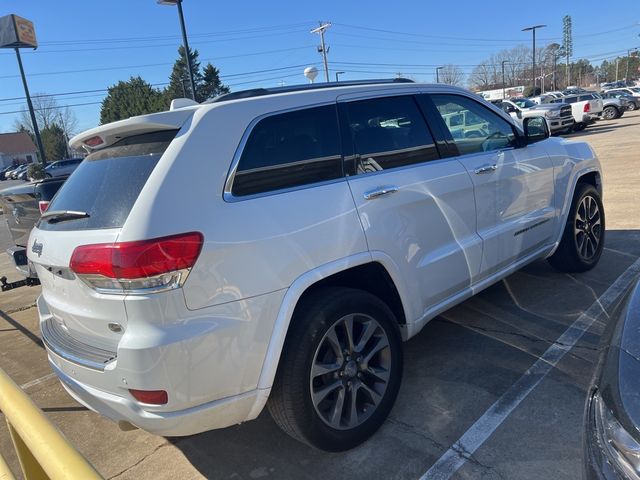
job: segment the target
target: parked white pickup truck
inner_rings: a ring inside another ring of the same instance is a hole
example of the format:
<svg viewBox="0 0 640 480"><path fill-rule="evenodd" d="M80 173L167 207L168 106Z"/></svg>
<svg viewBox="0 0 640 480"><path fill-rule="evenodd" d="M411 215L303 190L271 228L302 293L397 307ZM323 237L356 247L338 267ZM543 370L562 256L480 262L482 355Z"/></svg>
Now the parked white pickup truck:
<svg viewBox="0 0 640 480"><path fill-rule="evenodd" d="M602 254L605 232L600 163L588 143L551 137L543 117L524 118L521 129L510 116L466 89L394 80L279 87L232 93L207 102L105 124L75 136L70 145L91 152L64 184L30 234L28 257L43 285L37 304L41 331L51 367L74 399L130 429L133 425L161 435L180 436L232 425L256 418L265 407L288 434L320 449L338 451L354 447L372 435L384 422L397 397L403 372L403 342L417 334L432 318L535 260L546 259L563 272L579 272L594 268Z"/></svg>
<svg viewBox="0 0 640 480"><path fill-rule="evenodd" d="M603 112L603 100L593 93L582 93L575 95L570 95L554 100L553 103L566 103L571 105L572 111L572 115L575 120L575 124L572 128L576 131L582 130L595 121Z"/></svg>

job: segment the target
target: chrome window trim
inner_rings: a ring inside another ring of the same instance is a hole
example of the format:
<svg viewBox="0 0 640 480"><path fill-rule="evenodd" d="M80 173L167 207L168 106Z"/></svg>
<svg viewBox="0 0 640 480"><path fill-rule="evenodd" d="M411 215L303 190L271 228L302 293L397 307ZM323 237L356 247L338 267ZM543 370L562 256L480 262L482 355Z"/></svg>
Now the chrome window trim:
<svg viewBox="0 0 640 480"><path fill-rule="evenodd" d="M238 146L234 154L224 187L223 198L225 202L232 203L261 197L309 188L320 185L334 183L344 179L344 173L341 178L312 183L289 188L272 190L251 195L235 196L232 192L233 185L239 162L246 146L248 140L256 125L263 119L291 112L326 106L336 106L336 102L334 98L333 100L297 106L270 112L262 114L256 117L249 123L242 136ZM336 124L339 133L339 125L336 111ZM341 150L338 154L342 155Z"/></svg>

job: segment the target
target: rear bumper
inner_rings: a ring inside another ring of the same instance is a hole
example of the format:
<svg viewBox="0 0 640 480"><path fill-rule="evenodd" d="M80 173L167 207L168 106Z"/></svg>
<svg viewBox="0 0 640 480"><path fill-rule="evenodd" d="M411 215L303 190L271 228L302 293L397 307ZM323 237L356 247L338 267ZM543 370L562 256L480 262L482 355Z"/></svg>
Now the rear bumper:
<svg viewBox="0 0 640 480"><path fill-rule="evenodd" d="M255 390L238 395L217 400L193 407L177 411L165 412L147 410L143 405L133 400L80 383L64 372L58 356L49 352L50 364L67 392L77 401L88 408L116 422L128 422L148 432L163 436L186 436L209 430L228 427L256 417L262 409L271 390Z"/></svg>
<svg viewBox="0 0 640 480"><path fill-rule="evenodd" d="M42 295L37 301L41 330L51 366L68 392L83 405L117 422L125 421L155 434L170 436L181 436L233 425L256 418L264 406L270 390L270 384L258 389L258 383L278 312L284 295L282 291L194 311L185 310L182 290L174 290L151 298L137 297L127 304L129 319L119 342L112 348L82 339L56 315L50 312ZM140 402L131 395L129 389L167 391L168 403L164 405L153 405Z"/></svg>

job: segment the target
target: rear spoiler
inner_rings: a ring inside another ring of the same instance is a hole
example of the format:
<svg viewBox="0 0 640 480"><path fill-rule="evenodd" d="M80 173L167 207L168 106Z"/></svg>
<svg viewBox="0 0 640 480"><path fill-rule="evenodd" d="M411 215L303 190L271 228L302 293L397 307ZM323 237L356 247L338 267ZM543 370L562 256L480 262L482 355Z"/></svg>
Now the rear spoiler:
<svg viewBox="0 0 640 480"><path fill-rule="evenodd" d="M99 126L95 128L88 130L72 138L69 142L70 146L75 149L83 149L89 152L95 151L109 146L122 139L130 136L165 130L175 130L180 129L185 122L192 116L197 106L191 108L187 107L176 110L157 113L134 117Z"/></svg>

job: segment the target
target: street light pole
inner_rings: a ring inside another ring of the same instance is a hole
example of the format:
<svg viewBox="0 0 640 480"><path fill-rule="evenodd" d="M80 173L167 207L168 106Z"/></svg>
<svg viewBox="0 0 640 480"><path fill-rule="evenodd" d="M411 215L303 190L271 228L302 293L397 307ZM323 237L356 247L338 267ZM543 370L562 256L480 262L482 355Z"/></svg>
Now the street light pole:
<svg viewBox="0 0 640 480"><path fill-rule="evenodd" d="M443 66L440 66L436 67L436 83L440 83L439 78L439 70L443 68Z"/></svg>
<svg viewBox="0 0 640 480"><path fill-rule="evenodd" d="M22 80L25 92L25 94L32 124L37 146L40 154L42 166L46 166L46 159L45 152L41 138L33 106L30 95L26 78L24 71L19 48L16 47L15 50Z"/></svg>
<svg viewBox="0 0 640 480"><path fill-rule="evenodd" d="M521 31L532 31L533 46L532 59L532 71L533 83L534 93L535 95L536 80L535 82L536 68L536 29L546 27L546 25L541 24L530 27L526 27Z"/></svg>
<svg viewBox="0 0 640 480"><path fill-rule="evenodd" d="M343 71L338 71L336 72L335 73L335 79L336 83L339 82L339 75L346 73Z"/></svg>
<svg viewBox="0 0 640 480"><path fill-rule="evenodd" d="M187 69L191 86L192 99L196 101L196 90L193 72L192 69L190 53L182 7L182 0L158 0L157 4L166 5L175 5L178 7L178 11L183 40L183 45L185 52L185 57Z"/></svg>

